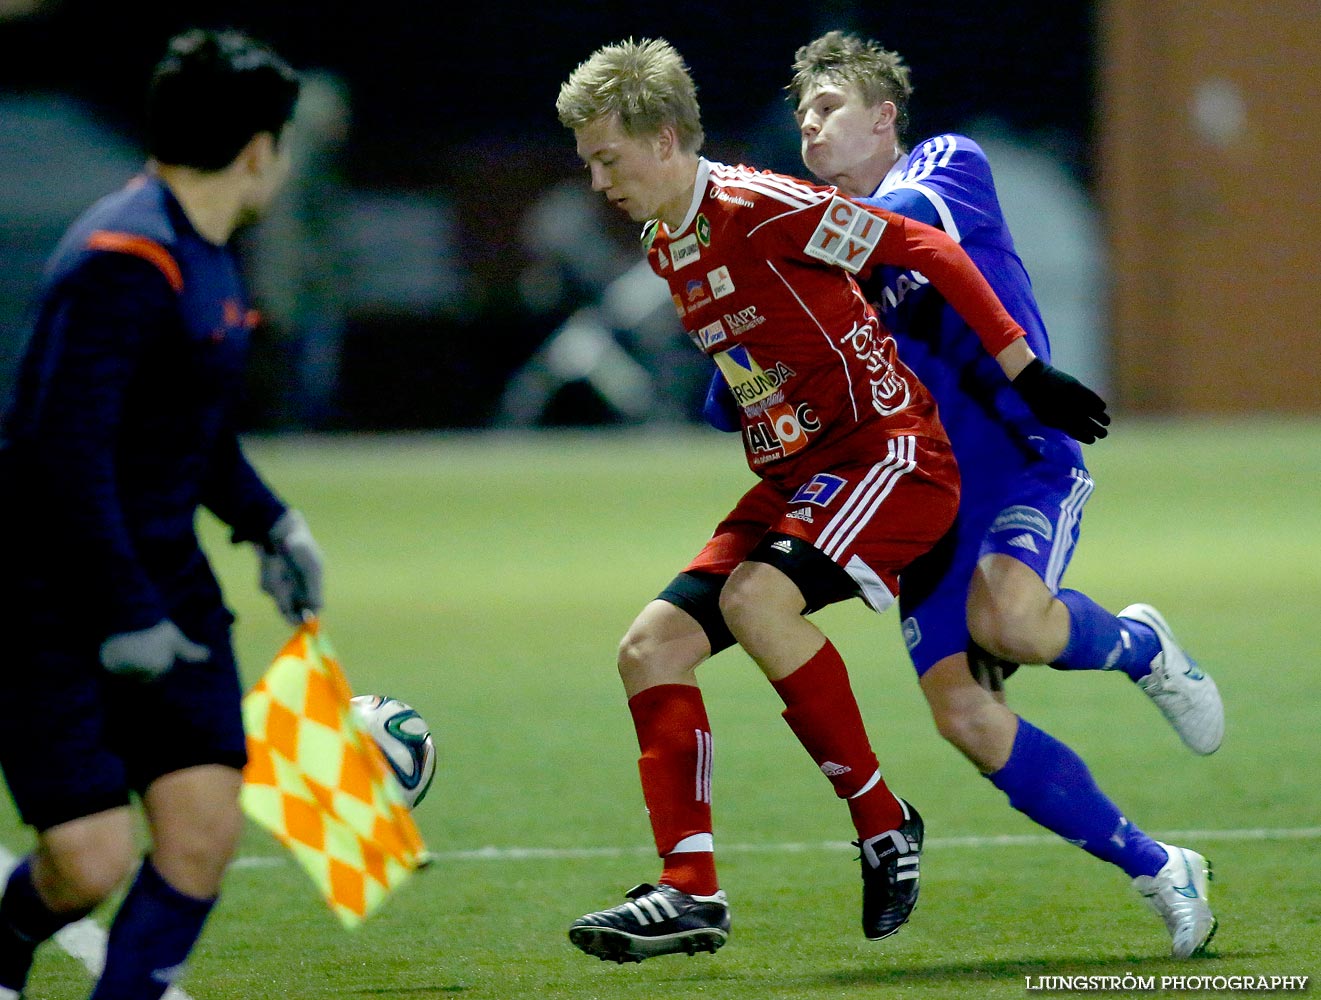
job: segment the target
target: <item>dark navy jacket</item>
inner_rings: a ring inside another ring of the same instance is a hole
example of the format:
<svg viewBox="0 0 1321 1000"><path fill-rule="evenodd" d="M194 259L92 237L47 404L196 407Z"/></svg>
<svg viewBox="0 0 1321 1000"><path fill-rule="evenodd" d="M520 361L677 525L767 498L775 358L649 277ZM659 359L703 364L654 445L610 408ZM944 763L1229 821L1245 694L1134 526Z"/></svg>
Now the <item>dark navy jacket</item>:
<svg viewBox="0 0 1321 1000"><path fill-rule="evenodd" d="M48 265L33 336L26 351L0 446L0 490L6 510L5 573L23 596L106 635L150 626L184 603L211 600L221 608L219 589L197 541L194 524L197 507L205 506L233 528L235 541L262 538L285 509L243 456L234 421L253 317L233 253L200 237L164 183L146 176L93 205L67 232Z"/></svg>

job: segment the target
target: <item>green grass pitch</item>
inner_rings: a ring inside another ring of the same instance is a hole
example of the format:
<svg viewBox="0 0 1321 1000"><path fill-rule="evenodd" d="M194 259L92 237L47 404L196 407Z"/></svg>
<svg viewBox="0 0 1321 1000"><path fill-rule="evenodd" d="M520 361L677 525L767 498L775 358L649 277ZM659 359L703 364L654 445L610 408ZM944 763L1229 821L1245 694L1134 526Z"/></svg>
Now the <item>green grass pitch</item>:
<svg viewBox="0 0 1321 1000"><path fill-rule="evenodd" d="M715 791L717 857L733 909L733 935L721 953L619 967L580 955L565 938L568 921L659 873L635 775L636 745L613 663L615 643L630 620L698 547L751 479L734 436L694 433L253 440L252 457L281 492L305 511L328 557L326 628L358 693L388 693L414 704L430 722L441 754L437 782L415 815L439 862L411 880L358 932L342 932L301 872L266 834L252 827L182 987L195 1000L653 998L1024 997L1030 976L1311 975L1321 971L1321 870L1316 667L1321 603L1321 423L1119 421L1111 438L1086 452L1097 484L1068 582L1114 609L1138 599L1156 604L1218 682L1227 704L1228 736L1220 753L1203 759L1187 753L1153 708L1122 676L1027 670L1010 682L1011 704L1078 750L1129 817L1149 832L1199 849L1215 862L1212 900L1222 925L1209 957L1181 964L1168 959L1168 935L1116 870L1044 836L935 734L899 640L897 615L876 616L855 602L816 616L844 654L889 784L923 809L928 837L921 904L902 933L878 945L861 939L857 872L846 813L778 717L779 701L746 656L730 650L701 669L717 744ZM256 586L256 561L209 521L202 526L239 621L236 638L248 681L257 677L288 633ZM30 993L45 1000L85 997L91 981L82 965L53 945L40 951ZM29 836L0 804L0 845L24 852Z"/></svg>

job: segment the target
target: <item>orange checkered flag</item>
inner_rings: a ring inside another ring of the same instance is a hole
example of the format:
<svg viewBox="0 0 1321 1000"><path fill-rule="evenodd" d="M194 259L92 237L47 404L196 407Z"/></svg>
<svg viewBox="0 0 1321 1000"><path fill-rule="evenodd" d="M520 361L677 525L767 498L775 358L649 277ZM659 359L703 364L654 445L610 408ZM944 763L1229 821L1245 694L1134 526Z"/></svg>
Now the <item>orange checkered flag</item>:
<svg viewBox="0 0 1321 1000"><path fill-rule="evenodd" d="M352 929L378 908L391 891L426 861L426 850L417 828L379 748L356 724L350 710L351 688L315 618L300 626L242 704L249 762L245 770L241 801L244 812L280 840L309 874L344 927Z"/></svg>

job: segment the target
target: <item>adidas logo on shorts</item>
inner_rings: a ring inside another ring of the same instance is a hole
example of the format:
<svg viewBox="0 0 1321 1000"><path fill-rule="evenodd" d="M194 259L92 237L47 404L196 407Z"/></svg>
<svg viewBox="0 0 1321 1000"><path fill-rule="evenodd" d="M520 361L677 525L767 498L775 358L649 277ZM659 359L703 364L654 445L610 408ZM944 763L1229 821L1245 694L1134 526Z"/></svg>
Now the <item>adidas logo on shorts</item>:
<svg viewBox="0 0 1321 1000"><path fill-rule="evenodd" d="M1008 544L1017 547L1037 553L1039 550L1031 534L1025 532L1009 540Z"/></svg>

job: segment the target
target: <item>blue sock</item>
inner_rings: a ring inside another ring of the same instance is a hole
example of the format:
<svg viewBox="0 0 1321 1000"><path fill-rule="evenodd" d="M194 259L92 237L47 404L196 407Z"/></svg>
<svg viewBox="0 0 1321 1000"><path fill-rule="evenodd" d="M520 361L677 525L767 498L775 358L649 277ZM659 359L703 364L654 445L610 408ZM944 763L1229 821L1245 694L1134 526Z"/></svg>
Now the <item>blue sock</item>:
<svg viewBox="0 0 1321 1000"><path fill-rule="evenodd" d="M1070 670L1121 670L1135 681L1149 673L1151 660L1161 650L1155 631L1143 623L1117 617L1079 591L1064 589L1056 595L1070 613L1070 635L1064 650L1050 666Z"/></svg>
<svg viewBox="0 0 1321 1000"><path fill-rule="evenodd" d="M68 924L86 915L87 911L57 913L50 910L37 892L32 880L29 859L25 858L12 870L0 903L0 986L20 992L26 981L37 946Z"/></svg>
<svg viewBox="0 0 1321 1000"><path fill-rule="evenodd" d="M179 974L214 904L214 899L199 899L183 894L168 884L147 857L118 912L109 932L105 967L90 1000L158 1000Z"/></svg>
<svg viewBox="0 0 1321 1000"><path fill-rule="evenodd" d="M1131 877L1156 874L1168 859L1165 849L1128 821L1098 787L1083 760L1067 746L1020 718L1009 761L998 771L986 777L1008 796L1010 804L1040 825L1099 858L1122 868Z"/></svg>

